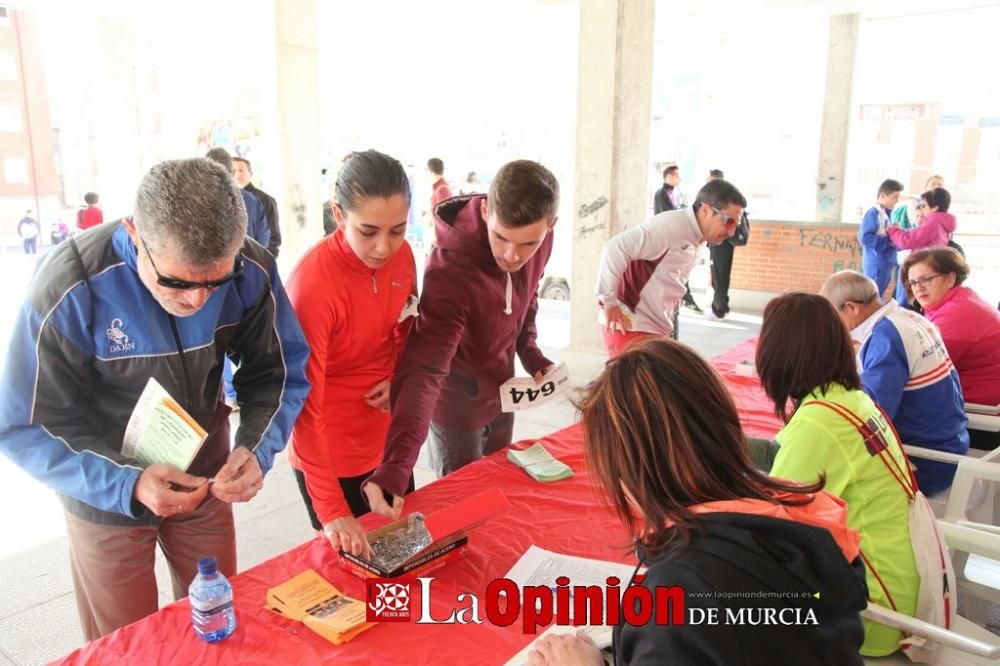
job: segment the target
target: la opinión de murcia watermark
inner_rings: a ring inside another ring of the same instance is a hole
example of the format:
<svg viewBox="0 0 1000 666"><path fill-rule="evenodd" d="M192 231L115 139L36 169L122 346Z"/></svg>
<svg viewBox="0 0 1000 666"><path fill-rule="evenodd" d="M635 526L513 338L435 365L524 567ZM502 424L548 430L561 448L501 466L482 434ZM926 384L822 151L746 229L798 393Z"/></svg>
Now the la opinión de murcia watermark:
<svg viewBox="0 0 1000 666"><path fill-rule="evenodd" d="M433 577L418 577L415 581L373 578L367 579L367 620L374 622L414 622L418 624L481 624L486 621L498 626L509 626L520 620L523 633L536 633L538 628L552 624L570 626L629 624L636 627L652 623L660 625L819 625L813 608L791 607L782 608L745 606L740 608L687 607L688 594L682 586L657 586L651 589L642 585L646 577L640 574L622 591L620 578L608 577L604 585L572 586L568 576L557 577L555 587L543 585L521 586L507 578L495 579L487 585L482 602L476 594L465 592L456 595L450 613L432 612ZM738 599L819 599L819 593L762 591L758 592L691 592L691 598L727 600ZM420 612L414 617L411 607L411 587L414 583L420 587Z"/></svg>

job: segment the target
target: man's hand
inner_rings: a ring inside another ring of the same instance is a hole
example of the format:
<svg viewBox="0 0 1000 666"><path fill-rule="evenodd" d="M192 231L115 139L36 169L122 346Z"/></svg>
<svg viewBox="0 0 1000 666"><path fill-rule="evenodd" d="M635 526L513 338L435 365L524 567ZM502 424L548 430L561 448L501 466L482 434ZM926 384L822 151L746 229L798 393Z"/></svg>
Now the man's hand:
<svg viewBox="0 0 1000 666"><path fill-rule="evenodd" d="M248 449L244 447L236 447L230 454L225 464L215 476L211 488L212 494L220 500L229 503L248 501L254 497L263 485L263 473L255 455Z"/></svg>
<svg viewBox="0 0 1000 666"><path fill-rule="evenodd" d="M533 375L534 381L539 385L543 383L546 375L556 367L555 364L550 364L550 365L541 370L540 370Z"/></svg>
<svg viewBox="0 0 1000 666"><path fill-rule="evenodd" d="M539 640L535 647L529 655L528 664L532 666L602 666L605 662L599 650L594 642L589 636L578 633L565 634L548 636Z"/></svg>
<svg viewBox="0 0 1000 666"><path fill-rule="evenodd" d="M606 327L608 332L613 332L617 329L624 333L631 329L631 321L619 305L613 305L605 308Z"/></svg>
<svg viewBox="0 0 1000 666"><path fill-rule="evenodd" d="M371 560L373 554L364 529L360 522L353 516L348 515L333 520L323 525L323 530L335 552L342 550Z"/></svg>
<svg viewBox="0 0 1000 666"><path fill-rule="evenodd" d="M383 380L376 385L364 395L365 402L370 406L374 408L379 409L384 412L388 412L390 407L390 388L391 382L388 380Z"/></svg>
<svg viewBox="0 0 1000 666"><path fill-rule="evenodd" d="M188 474L166 464L154 464L144 469L137 480L133 493L135 499L151 510L157 516L163 518L191 511L198 507L209 491L208 479Z"/></svg>
<svg viewBox="0 0 1000 666"><path fill-rule="evenodd" d="M381 487L370 481L369 481L362 487L368 501L371 510L376 513L392 520L398 519L401 513L404 502L402 497L393 495L391 507L384 497L384 492Z"/></svg>

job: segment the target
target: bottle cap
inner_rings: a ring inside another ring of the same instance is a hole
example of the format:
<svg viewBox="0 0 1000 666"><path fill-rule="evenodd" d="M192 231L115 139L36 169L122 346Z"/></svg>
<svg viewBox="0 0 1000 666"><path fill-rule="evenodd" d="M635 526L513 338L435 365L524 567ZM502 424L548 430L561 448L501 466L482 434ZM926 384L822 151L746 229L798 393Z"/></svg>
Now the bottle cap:
<svg viewBox="0 0 1000 666"><path fill-rule="evenodd" d="M198 569L200 574L208 576L216 574L218 570L218 564L216 558L212 557L206 557L198 560Z"/></svg>

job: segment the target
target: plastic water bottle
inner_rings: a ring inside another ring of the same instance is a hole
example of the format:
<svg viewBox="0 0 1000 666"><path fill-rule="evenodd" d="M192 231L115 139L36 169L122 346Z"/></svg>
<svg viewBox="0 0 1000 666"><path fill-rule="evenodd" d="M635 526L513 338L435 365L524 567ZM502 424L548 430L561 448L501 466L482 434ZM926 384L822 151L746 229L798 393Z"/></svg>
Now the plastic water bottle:
<svg viewBox="0 0 1000 666"><path fill-rule="evenodd" d="M233 591L231 585L224 575L219 572L216 557L207 557L198 561L199 572L189 587L189 600L191 608L193 628L200 638L210 643L224 640L232 634L236 626L236 620L233 605Z"/></svg>

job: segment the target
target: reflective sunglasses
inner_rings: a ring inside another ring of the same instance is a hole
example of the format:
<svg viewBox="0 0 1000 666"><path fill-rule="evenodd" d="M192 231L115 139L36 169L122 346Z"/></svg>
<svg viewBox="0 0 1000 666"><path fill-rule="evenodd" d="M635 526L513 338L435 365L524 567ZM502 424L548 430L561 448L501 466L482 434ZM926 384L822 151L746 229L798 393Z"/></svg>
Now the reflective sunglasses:
<svg viewBox="0 0 1000 666"><path fill-rule="evenodd" d="M714 213L720 216L723 220L726 226L733 226L739 223L739 219L735 218L724 212L712 206L709 206Z"/></svg>

